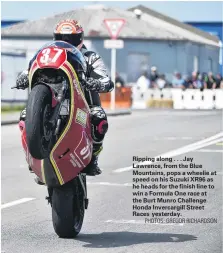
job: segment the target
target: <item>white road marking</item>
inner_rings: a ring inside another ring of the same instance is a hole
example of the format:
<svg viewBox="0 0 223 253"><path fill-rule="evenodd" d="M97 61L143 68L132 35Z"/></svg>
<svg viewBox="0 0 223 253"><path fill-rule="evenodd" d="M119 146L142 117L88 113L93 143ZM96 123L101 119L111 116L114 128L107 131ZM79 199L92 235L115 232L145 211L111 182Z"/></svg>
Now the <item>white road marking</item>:
<svg viewBox="0 0 223 253"><path fill-rule="evenodd" d="M174 226L172 225L178 226L182 226L185 224L181 223L145 223L145 221L143 220L108 220L104 222L109 223L124 224L138 224L153 225L169 225Z"/></svg>
<svg viewBox="0 0 223 253"><path fill-rule="evenodd" d="M223 149L221 150L207 149L201 149L194 151L197 152L211 152L209 153L214 152L218 152L216 153L220 152L218 153L223 153Z"/></svg>
<svg viewBox="0 0 223 253"><path fill-rule="evenodd" d="M191 137L182 137L183 140L190 140L194 138Z"/></svg>
<svg viewBox="0 0 223 253"><path fill-rule="evenodd" d="M7 208L13 206L17 205L30 201L34 200L36 198L24 198L14 201L4 204L1 204L1 209Z"/></svg>
<svg viewBox="0 0 223 253"><path fill-rule="evenodd" d="M205 139L199 141L182 147L178 149L174 150L168 152L155 157L155 162L149 161L147 161L139 163L139 165L147 165L158 162L156 160L156 159L161 156L163 158L174 157L180 155L196 150L210 145L215 144L221 141L223 141L223 132L220 132L220 133ZM120 168L112 171L115 173L120 173L132 170L133 168L132 166L128 166L130 167Z"/></svg>
<svg viewBox="0 0 223 253"><path fill-rule="evenodd" d="M154 139L154 140L158 140L163 141L164 140L168 141L172 141L175 140L173 141L177 140L175 141L186 140L191 140L194 138L190 137L175 137L171 136L165 137L159 137L155 136Z"/></svg>
<svg viewBox="0 0 223 253"><path fill-rule="evenodd" d="M122 186L120 187L132 186L132 184L130 183L125 183L121 184L117 183L101 182L87 182L87 184L92 185L97 185L112 186Z"/></svg>

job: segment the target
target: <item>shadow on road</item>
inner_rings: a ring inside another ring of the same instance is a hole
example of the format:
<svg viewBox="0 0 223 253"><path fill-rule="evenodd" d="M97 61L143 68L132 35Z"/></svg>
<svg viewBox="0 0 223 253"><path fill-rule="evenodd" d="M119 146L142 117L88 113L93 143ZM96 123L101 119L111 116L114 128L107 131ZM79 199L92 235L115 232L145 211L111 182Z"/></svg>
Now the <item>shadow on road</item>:
<svg viewBox="0 0 223 253"><path fill-rule="evenodd" d="M84 247L93 248L112 248L125 246L129 246L137 244L150 243L175 242L180 242L196 240L198 238L192 235L184 234L180 234L158 233L142 233L128 232L124 231L122 232L106 232L99 234L80 234L76 240L81 241L88 243L89 244L84 245Z"/></svg>

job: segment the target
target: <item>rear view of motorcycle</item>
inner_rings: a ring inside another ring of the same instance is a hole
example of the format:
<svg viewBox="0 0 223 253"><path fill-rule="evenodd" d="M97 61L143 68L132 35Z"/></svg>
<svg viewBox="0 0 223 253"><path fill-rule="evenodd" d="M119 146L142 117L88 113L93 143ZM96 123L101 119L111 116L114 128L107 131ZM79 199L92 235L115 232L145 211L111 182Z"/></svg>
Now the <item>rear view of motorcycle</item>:
<svg viewBox="0 0 223 253"><path fill-rule="evenodd" d="M77 236L81 229L83 222L85 210L88 206L86 179L86 174L83 173L83 169L89 164L92 156L93 144L91 135L90 118L90 110L84 96L79 82L84 76L86 65L85 61L78 49L67 43L61 41L57 41L48 44L40 50L32 64L29 71L29 78L30 92L27 104L26 121L20 121L19 126L21 131L22 145L25 152L28 165L33 172L37 175L41 182L47 186L49 195L47 199L51 205L53 226L55 231L59 237L68 238Z"/></svg>

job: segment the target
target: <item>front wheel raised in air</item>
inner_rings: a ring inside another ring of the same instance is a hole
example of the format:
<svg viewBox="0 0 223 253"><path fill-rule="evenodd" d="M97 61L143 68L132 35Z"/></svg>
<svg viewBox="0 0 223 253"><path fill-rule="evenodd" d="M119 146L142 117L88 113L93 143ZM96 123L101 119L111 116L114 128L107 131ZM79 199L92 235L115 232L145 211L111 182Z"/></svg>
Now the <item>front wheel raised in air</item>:
<svg viewBox="0 0 223 253"><path fill-rule="evenodd" d="M81 229L83 222L85 209L84 200L84 195L78 178L76 178L70 182L69 182L62 186L53 189L52 194L52 217L54 229L57 235L62 238L72 238L76 237L79 233Z"/></svg>
<svg viewBox="0 0 223 253"><path fill-rule="evenodd" d="M27 111L25 123L26 127L26 131L27 143L29 151L32 157L39 159L43 159L49 156L52 148L52 142L53 132L49 123L49 121L52 111L52 95L50 89L46 86L42 84L37 84L31 91L29 95L27 106Z"/></svg>

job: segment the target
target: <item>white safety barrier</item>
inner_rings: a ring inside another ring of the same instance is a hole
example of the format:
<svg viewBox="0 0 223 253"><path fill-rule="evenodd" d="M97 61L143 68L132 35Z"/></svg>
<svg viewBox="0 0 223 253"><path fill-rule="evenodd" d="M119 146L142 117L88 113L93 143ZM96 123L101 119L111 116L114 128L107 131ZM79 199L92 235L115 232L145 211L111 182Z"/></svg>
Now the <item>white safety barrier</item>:
<svg viewBox="0 0 223 253"><path fill-rule="evenodd" d="M132 87L133 97L133 101L132 108L137 109L146 109L148 106L148 102L154 100L166 101L167 100L172 100L174 109L223 109L223 89L208 90L208 89L202 91L194 89L188 89L184 91L180 89L165 89L161 90L157 89L149 89L145 92L141 92L137 87Z"/></svg>

